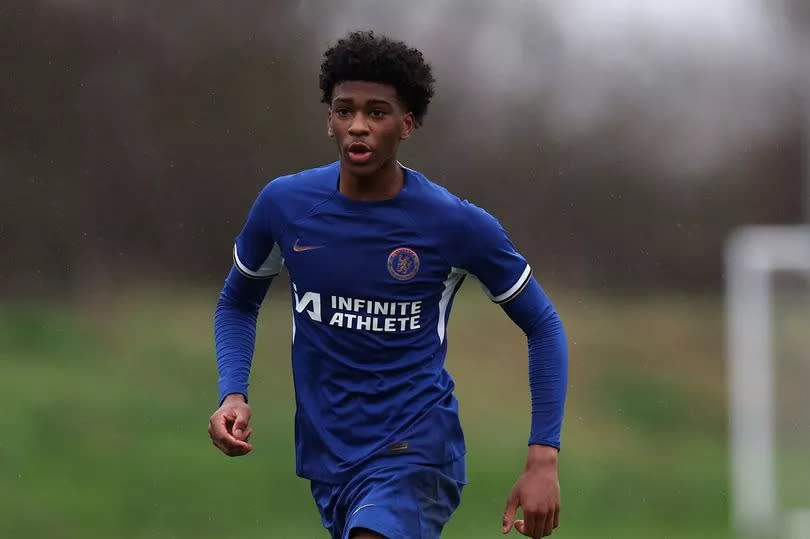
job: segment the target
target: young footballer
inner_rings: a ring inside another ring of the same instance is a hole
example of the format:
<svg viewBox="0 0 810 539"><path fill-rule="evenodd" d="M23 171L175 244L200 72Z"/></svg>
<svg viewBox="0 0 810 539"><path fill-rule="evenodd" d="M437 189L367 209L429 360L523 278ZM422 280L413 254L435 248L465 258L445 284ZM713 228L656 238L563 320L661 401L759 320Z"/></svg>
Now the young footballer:
<svg viewBox="0 0 810 539"><path fill-rule="evenodd" d="M457 197L397 160L397 148L422 124L433 92L434 77L421 52L402 43L370 32L354 32L326 51L319 76L324 102L328 107L327 134L334 139L339 158L334 163L275 179L262 189L234 243L233 264L216 307L215 324L220 406L210 418L209 432L214 444L226 455L237 456L251 452L247 390L259 308L275 275L286 265L290 278L293 309L292 360L296 402L295 437L298 476L308 479L324 525L333 538L437 538L459 504L465 480L465 447L452 380L444 366L448 343L446 328L455 295L468 273L479 279L490 296L527 335L531 421L526 464L509 495L502 521L503 534L514 528L527 537L546 537L558 526L560 502L557 463L567 379L567 344L560 318L498 221L483 209ZM523 518L515 521L517 508L522 507Z"/></svg>

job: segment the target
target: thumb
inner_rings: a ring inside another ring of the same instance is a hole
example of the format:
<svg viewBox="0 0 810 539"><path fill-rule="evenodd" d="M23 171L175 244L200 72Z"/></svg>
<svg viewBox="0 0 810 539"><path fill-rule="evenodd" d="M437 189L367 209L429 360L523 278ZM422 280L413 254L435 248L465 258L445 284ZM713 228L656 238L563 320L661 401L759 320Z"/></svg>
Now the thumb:
<svg viewBox="0 0 810 539"><path fill-rule="evenodd" d="M249 417L243 410L238 410L234 422L232 430L233 436L238 439L243 440L246 429L248 425Z"/></svg>
<svg viewBox="0 0 810 539"><path fill-rule="evenodd" d="M519 506L519 499L514 493L510 493L508 498L506 507L504 511L502 522L502 531L504 535L510 532L513 526L518 506Z"/></svg>

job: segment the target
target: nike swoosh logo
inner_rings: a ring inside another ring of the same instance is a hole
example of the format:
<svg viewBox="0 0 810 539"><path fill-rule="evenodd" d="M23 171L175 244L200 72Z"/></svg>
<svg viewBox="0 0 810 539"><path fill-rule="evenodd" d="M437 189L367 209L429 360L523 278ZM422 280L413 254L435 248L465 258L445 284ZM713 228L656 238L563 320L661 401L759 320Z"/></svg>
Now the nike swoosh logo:
<svg viewBox="0 0 810 539"><path fill-rule="evenodd" d="M301 239L296 239L296 241L294 245L293 244L293 249L295 252L299 252L312 250L319 249L325 247L324 245L309 246L301 245L299 244L300 240Z"/></svg>

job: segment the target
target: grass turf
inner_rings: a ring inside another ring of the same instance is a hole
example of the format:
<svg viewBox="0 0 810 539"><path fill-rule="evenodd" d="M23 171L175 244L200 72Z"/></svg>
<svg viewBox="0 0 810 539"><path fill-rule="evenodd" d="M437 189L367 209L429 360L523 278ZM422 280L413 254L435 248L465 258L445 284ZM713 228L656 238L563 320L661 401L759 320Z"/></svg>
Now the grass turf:
<svg viewBox="0 0 810 539"><path fill-rule="evenodd" d="M207 440L206 423L217 395L210 320L217 290L157 292L149 290L77 306L0 306L0 389L6 413L0 414L0 537L63 538L194 538L223 537L326 538L306 481L294 477L292 388L289 361L290 317L287 296L277 282L262 314L251 388L255 452L241 459L225 459ZM716 298L664 296L649 298L617 298L551 290L568 330L571 344L571 375L560 473L563 492L562 526L554 538L720 539L728 537L728 485L721 305ZM504 499L522 467L529 420L524 336L470 283L459 293L450 325L448 367L455 378L468 445L468 484L460 507L443 538L498 538Z"/></svg>

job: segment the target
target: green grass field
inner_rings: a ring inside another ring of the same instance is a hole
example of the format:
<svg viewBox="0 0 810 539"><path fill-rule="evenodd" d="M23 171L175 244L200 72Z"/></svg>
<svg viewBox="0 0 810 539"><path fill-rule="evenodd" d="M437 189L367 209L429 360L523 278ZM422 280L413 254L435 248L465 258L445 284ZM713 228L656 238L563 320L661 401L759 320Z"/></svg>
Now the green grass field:
<svg viewBox="0 0 810 539"><path fill-rule="evenodd" d="M291 380L289 361L290 316L286 291L277 282L263 311L251 389L255 451L246 457L230 460L216 451L207 438L206 425L217 395L211 324L217 289L167 293L148 290L68 308L38 305L0 307L0 391L4 404L0 425L0 537L57 538L325 538L307 482L294 476ZM711 539L728 537L728 491L722 313L719 298L669 296L616 298L550 290L568 329L571 345L570 385L560 472L563 492L562 524L554 538ZM458 296L450 326L448 367L457 382L463 424L467 435L469 480L460 508L443 536L449 538L497 538L505 497L523 465L529 419L524 335L469 282Z"/></svg>

